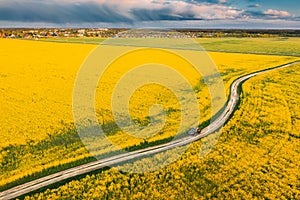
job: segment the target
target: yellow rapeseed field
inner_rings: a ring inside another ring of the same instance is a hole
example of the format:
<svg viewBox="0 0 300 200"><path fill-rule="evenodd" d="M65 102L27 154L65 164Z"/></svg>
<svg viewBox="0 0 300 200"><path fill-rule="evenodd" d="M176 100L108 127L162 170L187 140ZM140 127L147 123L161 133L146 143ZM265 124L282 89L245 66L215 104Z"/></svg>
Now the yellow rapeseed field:
<svg viewBox="0 0 300 200"><path fill-rule="evenodd" d="M0 121L0 133L1 139L0 150L10 147L17 147L21 150L13 155L9 150L1 151L0 158L1 163L0 186L23 177L29 174L36 173L51 167L88 157L89 155L79 143L75 145L65 145L60 143L54 147L48 145L47 150L39 148L33 153L29 150L24 151L22 145L32 145L33 147L43 140L51 141L53 135L64 133L66 129L73 128L72 101L73 88L76 75L83 61L96 46L84 44L74 44L28 41L18 40L0 39L0 108L1 112ZM171 92L165 88L155 85L148 85L134 93L131 100L132 118L142 125L147 124L148 108L154 103L162 103L166 108L175 111L169 113L167 125L161 133L149 139L149 142L168 138L176 133L179 121L177 121L180 111L176 110L179 106ZM228 93L231 82L241 75L275 66L295 60L293 57L215 53L208 53L218 67ZM108 101L115 82L123 71L129 70L132 61L128 60L128 65L121 68L113 67L108 71L110 75L100 81L96 97L96 111L100 124L105 125L112 122L112 116L108 114L110 110ZM129 147L145 142L143 138L135 138L118 130L108 136L112 141L122 148ZM198 91L199 105L202 115L200 123L210 119L209 105L210 101L207 89L203 85L203 89ZM184 74L194 86L198 86L192 69L186 72L184 66L178 66L177 70ZM166 57L166 64L173 62ZM157 94L165 94L160 100ZM185 51L186 54L193 54L193 51ZM114 47L115 50L124 47ZM8 161L7 157L14 158Z"/></svg>
<svg viewBox="0 0 300 200"><path fill-rule="evenodd" d="M91 45L74 45L54 43L42 43L31 41L12 40L0 39L0 91L1 113L0 121L1 139L1 148L9 145L24 144L30 140L36 141L45 139L49 135L61 129L64 124L72 123L72 93L74 81L78 70L81 64L90 51L95 47Z"/></svg>
<svg viewBox="0 0 300 200"><path fill-rule="evenodd" d="M1 63L0 62L1 108L1 116L0 120L1 134L1 146L4 147L10 144L23 144L30 140L36 141L44 139L50 134L61 129L66 124L73 123L72 116L72 91L77 72L85 58L95 47L94 45L70 44L65 44L1 39L0 55ZM254 71L278 65L292 60L294 58L282 57L233 54L213 53L209 53L219 68L225 80L226 88L238 76ZM147 98L142 98L147 102ZM103 93L102 96L107 96Z"/></svg>
<svg viewBox="0 0 300 200"><path fill-rule="evenodd" d="M215 199L299 199L300 157L299 151L300 113L299 101L300 95L298 88L300 83L300 64L291 67L274 71L254 77L244 83L242 87L243 95L240 106L223 129L219 142L208 156L204 158L199 158L199 151L203 141L196 141L183 156L174 163L160 170L143 174L118 172L115 168L85 176L84 178L73 180L59 187L28 196L25 199L110 199ZM153 168L166 153L162 153L150 158L146 158L142 161L137 161L133 164L145 169ZM133 163L126 166L132 167Z"/></svg>

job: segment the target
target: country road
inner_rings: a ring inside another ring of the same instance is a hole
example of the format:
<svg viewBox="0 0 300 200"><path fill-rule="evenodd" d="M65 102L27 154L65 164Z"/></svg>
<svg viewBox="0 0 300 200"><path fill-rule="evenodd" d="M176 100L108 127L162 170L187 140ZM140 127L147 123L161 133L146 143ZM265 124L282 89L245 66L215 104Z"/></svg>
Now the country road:
<svg viewBox="0 0 300 200"><path fill-rule="evenodd" d="M292 66L292 65L300 63L300 60L272 68L249 74L239 78L233 82L231 86L230 95L226 106L223 111L214 121L201 131L199 135L192 136L188 136L168 143L155 146L139 150L132 152L119 155L99 160L66 170L29 182L24 184L7 190L0 193L0 200L12 199L26 194L47 186L81 175L103 168L107 166L116 165L126 161L143 157L162 152L177 147L186 145L196 141L213 133L220 129L229 119L234 112L238 104L240 98L239 93L239 88L243 82L252 77L257 76L257 75L275 70Z"/></svg>

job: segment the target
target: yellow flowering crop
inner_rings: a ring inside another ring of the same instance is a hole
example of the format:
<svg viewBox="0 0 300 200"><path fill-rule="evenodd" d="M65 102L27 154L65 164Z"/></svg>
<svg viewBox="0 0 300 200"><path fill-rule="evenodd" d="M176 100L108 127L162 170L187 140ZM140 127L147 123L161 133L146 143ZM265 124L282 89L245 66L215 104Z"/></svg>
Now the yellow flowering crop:
<svg viewBox="0 0 300 200"><path fill-rule="evenodd" d="M72 105L72 95L74 83L77 73L84 60L97 45L57 43L0 39L0 109L1 113L0 120L0 133L1 139L0 150L10 145L19 147L20 145L35 144L46 139L51 140L51 136L64 130L73 124ZM236 54L223 53L208 53L218 67L224 81L227 92L232 81L238 77L251 72L276 66L296 59L292 57ZM18 155L18 160L14 160L19 164L16 168L3 170L0 175L1 185L29 174L38 172L45 169L89 156L84 150L72 151L72 145L65 146L67 154L65 160L61 156L61 151L50 149L44 156L40 155L37 159L35 155ZM148 108L154 103L163 103L164 107L175 109L179 106L171 92L165 88L155 85L148 85L136 91L131 99L132 116L139 124L147 123ZM107 101L101 104L102 96L108 97L113 86L108 78L99 83L108 82L105 89L97 92L96 99L97 116L100 124L105 124L113 119L108 115L101 111L109 110ZM123 148L140 144L144 139L129 136L120 131L109 136L110 140ZM177 121L179 113L174 112L170 114L169 126L165 128L163 132L149 139L149 141L154 141L164 139L174 135L179 122ZM199 99L199 107L203 112L200 121L202 123L210 118L210 113L207 107L210 103L207 88L196 94ZM196 85L194 71L183 71L187 77L192 77L190 81ZM166 95L157 102L158 93ZM0 154L0 160L4 162L3 158ZM185 51L186 55L193 52ZM116 74L120 71L111 71ZM41 150L40 154L45 154Z"/></svg>

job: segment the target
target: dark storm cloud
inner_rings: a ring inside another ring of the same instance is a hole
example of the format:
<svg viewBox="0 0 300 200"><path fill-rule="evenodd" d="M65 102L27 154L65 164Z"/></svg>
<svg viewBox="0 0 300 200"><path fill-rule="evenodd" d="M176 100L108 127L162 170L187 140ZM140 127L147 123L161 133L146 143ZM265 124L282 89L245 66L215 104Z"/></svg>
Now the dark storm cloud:
<svg viewBox="0 0 300 200"><path fill-rule="evenodd" d="M132 9L131 12L135 17L138 21L145 21L168 20L199 20L203 19L196 16L192 13L185 12L174 14L171 9L161 9L157 10L141 9Z"/></svg>
<svg viewBox="0 0 300 200"><path fill-rule="evenodd" d="M231 6L236 0L164 0L166 1L158 0L90 0L86 1L82 0L7 0L0 0L0 26L2 21L15 22L37 22L62 24L65 23L95 23L99 22L108 23L132 23L146 21L156 21L167 20L171 21L192 20L237 20L245 18L252 18L264 20L273 19L287 19L294 20L293 16L287 12L274 9L269 9L258 11L253 7L259 7L258 0L243 0L248 3L244 9Z"/></svg>
<svg viewBox="0 0 300 200"><path fill-rule="evenodd" d="M117 12L112 8L103 4L98 4L94 2L82 3L73 4L61 3L50 4L43 1L29 1L26 3L21 3L13 1L5 1L5 3L1 3L0 8L0 20L12 21L35 22L49 22L53 23L78 22L129 22L132 20L127 17Z"/></svg>
<svg viewBox="0 0 300 200"><path fill-rule="evenodd" d="M212 19L226 18L227 17L233 19L236 15L231 8L221 7L216 7L222 5L214 4L209 5L205 4L199 4L200 2L215 3L225 0L217 0L195 1L191 2L183 1L150 1L145 0L137 1L131 1L127 0L119 1L79 1L81 0L74 1L70 0L60 1L50 0L52 1L27 0L29 1L21 0L0 0L0 20L7 21L32 22L64 23L99 22L127 22L140 21L163 20L189 20Z"/></svg>

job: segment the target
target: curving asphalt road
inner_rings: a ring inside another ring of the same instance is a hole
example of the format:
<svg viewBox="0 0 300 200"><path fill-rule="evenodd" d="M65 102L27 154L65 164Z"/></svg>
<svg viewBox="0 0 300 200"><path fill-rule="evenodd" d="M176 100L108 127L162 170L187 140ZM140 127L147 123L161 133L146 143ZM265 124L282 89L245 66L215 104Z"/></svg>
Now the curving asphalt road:
<svg viewBox="0 0 300 200"><path fill-rule="evenodd" d="M81 175L109 166L119 164L125 161L128 161L133 159L158 153L177 147L186 145L196 141L213 133L220 129L230 117L233 113L239 101L239 86L245 81L250 78L258 75L264 73L274 70L289 67L295 64L300 63L300 60L290 63L254 73L241 77L233 82L231 86L231 92L226 106L224 110L214 121L201 131L200 135L190 136L164 144L151 147L136 151L115 156L108 158L103 159L86 164L66 170L35 180L13 188L7 190L0 193L0 200L4 200L11 199L24 195L28 193L33 192L39 189L62 181L71 178Z"/></svg>

